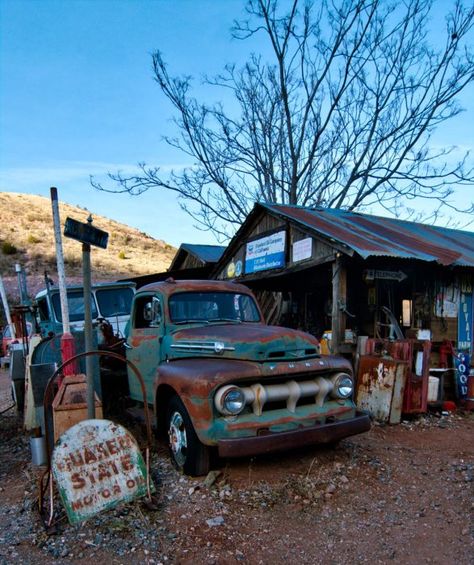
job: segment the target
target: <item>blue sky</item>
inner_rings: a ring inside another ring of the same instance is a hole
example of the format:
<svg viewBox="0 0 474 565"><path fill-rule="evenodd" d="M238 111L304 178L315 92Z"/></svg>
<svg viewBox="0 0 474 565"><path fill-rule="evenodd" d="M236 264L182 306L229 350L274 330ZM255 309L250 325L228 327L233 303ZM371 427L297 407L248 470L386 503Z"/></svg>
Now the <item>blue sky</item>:
<svg viewBox="0 0 474 565"><path fill-rule="evenodd" d="M212 235L194 228L192 220L180 210L173 194L153 190L138 197L99 193L89 186L89 174L102 175L108 171L134 171L136 163L142 161L168 169L188 163L184 157L161 141L161 135L173 134L172 111L152 79L150 52L161 49L173 74L211 75L221 70L225 63L244 60L250 46L231 40L229 30L233 20L243 14L244 0L0 0L0 190L38 194L49 196L49 186L58 186L60 200L86 207L95 212L128 224L175 245L183 242L216 243ZM474 147L474 88L463 96L462 102L467 111L438 133L434 142ZM474 190L470 188L459 193L459 201L472 201Z"/></svg>

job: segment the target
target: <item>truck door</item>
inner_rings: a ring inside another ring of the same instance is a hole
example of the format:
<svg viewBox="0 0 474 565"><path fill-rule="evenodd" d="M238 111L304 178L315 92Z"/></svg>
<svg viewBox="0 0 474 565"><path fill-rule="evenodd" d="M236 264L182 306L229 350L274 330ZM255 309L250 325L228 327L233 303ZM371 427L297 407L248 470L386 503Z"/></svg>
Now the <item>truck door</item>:
<svg viewBox="0 0 474 565"><path fill-rule="evenodd" d="M153 396L154 392L153 385L160 360L160 351L161 341L164 331L162 300L160 296L156 294L137 295L133 304L129 335L127 339L127 359L135 364L141 373L145 382L147 403L153 404L154 400ZM128 368L128 377L131 399L142 401L143 399L139 383L133 372Z"/></svg>

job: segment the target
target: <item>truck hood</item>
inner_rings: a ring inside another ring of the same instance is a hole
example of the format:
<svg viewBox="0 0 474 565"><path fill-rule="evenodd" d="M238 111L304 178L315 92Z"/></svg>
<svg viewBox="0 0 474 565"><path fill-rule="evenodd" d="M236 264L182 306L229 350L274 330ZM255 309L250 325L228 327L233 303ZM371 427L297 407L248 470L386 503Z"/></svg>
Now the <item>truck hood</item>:
<svg viewBox="0 0 474 565"><path fill-rule="evenodd" d="M204 326L185 328L177 330L165 338L165 346L169 354L169 358L196 357L219 357L260 361L267 361L292 360L316 356L319 352L319 344L316 338L303 332L282 327L257 324L242 323L240 324L211 324Z"/></svg>

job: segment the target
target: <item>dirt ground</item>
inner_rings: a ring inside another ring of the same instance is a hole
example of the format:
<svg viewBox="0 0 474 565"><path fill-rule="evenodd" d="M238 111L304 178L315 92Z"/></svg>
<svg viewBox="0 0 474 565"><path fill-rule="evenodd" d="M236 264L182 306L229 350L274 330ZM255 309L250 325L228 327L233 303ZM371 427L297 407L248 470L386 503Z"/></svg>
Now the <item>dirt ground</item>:
<svg viewBox="0 0 474 565"><path fill-rule="evenodd" d="M165 446L159 446L152 458L152 474L160 503L158 510L148 511L140 500L117 508L75 526L69 525L60 504L56 501L58 534L47 536L36 509L38 468L32 466L28 438L22 431L21 421L13 408L0 415L0 564L21 563L90 563L98 564L161 563L225 564L230 563L271 564L421 563L474 564L474 413L433 414L392 426L374 425L370 432L341 442L336 448L313 448L289 452L282 455L223 462L217 473L199 479L182 476L171 466Z"/></svg>

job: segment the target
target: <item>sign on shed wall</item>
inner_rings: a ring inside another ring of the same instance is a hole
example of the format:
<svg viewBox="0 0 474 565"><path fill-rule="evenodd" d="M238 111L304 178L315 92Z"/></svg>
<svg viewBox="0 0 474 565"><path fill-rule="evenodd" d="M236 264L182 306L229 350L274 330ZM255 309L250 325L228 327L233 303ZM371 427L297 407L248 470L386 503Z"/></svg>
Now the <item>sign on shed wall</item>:
<svg viewBox="0 0 474 565"><path fill-rule="evenodd" d="M312 254L312 238L308 237L294 242L292 247L293 249L293 262L298 262L307 259L311 258Z"/></svg>
<svg viewBox="0 0 474 565"><path fill-rule="evenodd" d="M271 269L285 267L285 251L286 231L279 231L279 232L251 241L246 244L245 270L245 274Z"/></svg>
<svg viewBox="0 0 474 565"><path fill-rule="evenodd" d="M473 298L472 287L469 285L464 285L460 293L458 320L458 350L472 351L473 313Z"/></svg>

